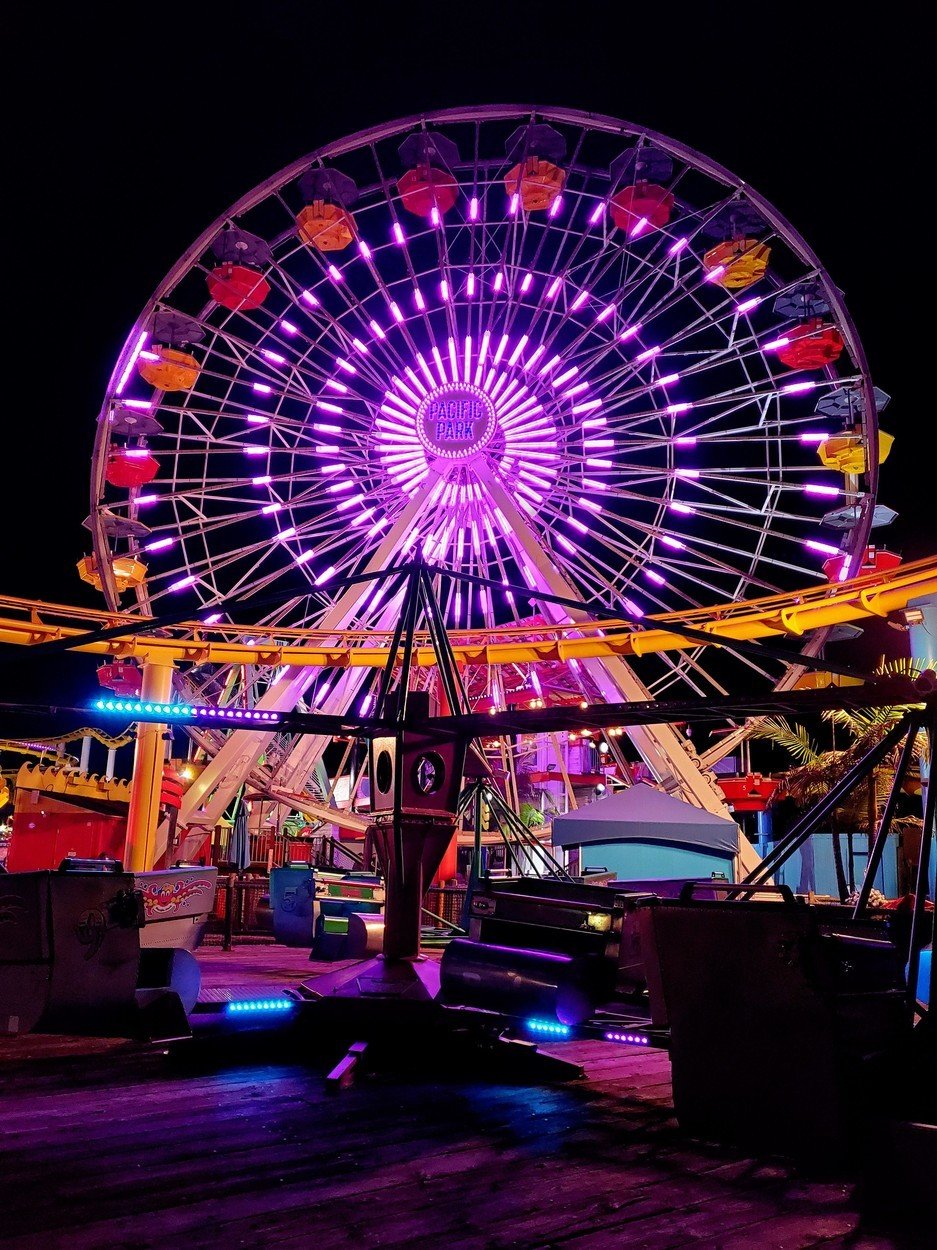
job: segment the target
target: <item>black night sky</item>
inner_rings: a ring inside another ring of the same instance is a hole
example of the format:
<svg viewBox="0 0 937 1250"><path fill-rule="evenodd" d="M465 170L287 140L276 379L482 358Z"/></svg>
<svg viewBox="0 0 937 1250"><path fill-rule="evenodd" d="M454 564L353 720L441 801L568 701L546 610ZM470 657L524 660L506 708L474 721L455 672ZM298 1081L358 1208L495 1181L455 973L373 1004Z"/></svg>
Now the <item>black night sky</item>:
<svg viewBox="0 0 937 1250"><path fill-rule="evenodd" d="M271 1L264 4L84 5L53 12L43 6L18 6L22 35L8 46L8 70L18 61L20 72L6 83L6 296L5 519L1 585L7 594L99 606L98 596L76 578L75 561L86 552L89 467L94 421L112 362L139 309L170 265L212 219L259 181L321 143L396 116L480 101L554 104L620 116L687 142L730 168L767 196L807 238L847 297L878 384L894 397L882 423L898 440L882 476L881 499L901 512L881 540L911 559L937 550L928 304L925 191L928 155L920 96L923 50L903 8L847 5L755 5L633 6L585 1L567 6L513 2L308 5ZM52 700L61 681L71 700L95 690L92 661L69 659L47 664L5 666L1 700Z"/></svg>

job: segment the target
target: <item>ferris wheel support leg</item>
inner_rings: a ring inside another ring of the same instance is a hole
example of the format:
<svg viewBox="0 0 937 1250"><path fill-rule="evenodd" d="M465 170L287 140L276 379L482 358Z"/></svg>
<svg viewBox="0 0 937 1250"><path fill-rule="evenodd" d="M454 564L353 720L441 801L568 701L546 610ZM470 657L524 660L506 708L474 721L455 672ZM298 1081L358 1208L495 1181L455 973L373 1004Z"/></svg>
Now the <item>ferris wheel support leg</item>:
<svg viewBox="0 0 937 1250"><path fill-rule="evenodd" d="M630 727L628 735L655 777L664 787L697 806L721 816L731 818L724 797L710 774L704 769L692 745L669 725ZM533 533L508 492L493 473L488 475L486 483L492 497L509 522L528 569L540 586L554 595L575 599L577 595ZM648 700L653 696L621 657L611 656L580 661L606 699L611 702ZM740 830L737 870L748 872L761 861ZM544 603L541 609L558 622L568 619L588 621L588 612L569 611Z"/></svg>
<svg viewBox="0 0 937 1250"><path fill-rule="evenodd" d="M124 866L133 872L150 871L158 856L156 843L164 756L164 724L139 723L137 729L124 856ZM149 660L143 665L141 695L142 701L166 703L171 698L173 663Z"/></svg>

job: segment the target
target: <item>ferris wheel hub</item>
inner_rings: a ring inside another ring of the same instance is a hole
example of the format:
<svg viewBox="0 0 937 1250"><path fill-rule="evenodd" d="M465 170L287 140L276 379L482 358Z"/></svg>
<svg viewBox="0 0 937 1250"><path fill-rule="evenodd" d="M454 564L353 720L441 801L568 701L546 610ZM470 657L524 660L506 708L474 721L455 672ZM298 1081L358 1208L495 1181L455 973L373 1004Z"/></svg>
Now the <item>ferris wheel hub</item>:
<svg viewBox="0 0 937 1250"><path fill-rule="evenodd" d="M453 382L439 386L424 397L417 411L417 434L421 444L429 454L448 461L467 462L473 459L488 446L497 431L497 414L494 402L482 388L468 383Z"/></svg>

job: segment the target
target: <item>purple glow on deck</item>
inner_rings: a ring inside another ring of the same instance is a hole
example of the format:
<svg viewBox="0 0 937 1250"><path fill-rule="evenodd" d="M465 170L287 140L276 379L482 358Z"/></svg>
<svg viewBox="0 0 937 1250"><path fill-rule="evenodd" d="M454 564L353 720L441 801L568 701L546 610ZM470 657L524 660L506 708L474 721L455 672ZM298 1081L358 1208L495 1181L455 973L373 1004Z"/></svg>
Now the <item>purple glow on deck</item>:
<svg viewBox="0 0 937 1250"><path fill-rule="evenodd" d="M122 372L115 389L115 395L121 395L128 381L134 367L146 343L149 336L149 331L145 330L140 333L126 365Z"/></svg>
<svg viewBox="0 0 937 1250"><path fill-rule="evenodd" d="M255 393L267 395L272 393L272 387L267 384L257 382L253 382L252 388Z"/></svg>
<svg viewBox="0 0 937 1250"><path fill-rule="evenodd" d="M805 540L804 547L812 551L829 556L841 556L843 553L838 547L815 540Z"/></svg>
<svg viewBox="0 0 937 1250"><path fill-rule="evenodd" d="M175 539L171 537L166 537L152 541L144 546L144 550L148 552L153 552L166 549L174 545Z"/></svg>
<svg viewBox="0 0 937 1250"><path fill-rule="evenodd" d="M806 483L803 488L803 492L807 494L832 497L837 497L842 493L840 489L836 487L817 483Z"/></svg>
<svg viewBox="0 0 937 1250"><path fill-rule="evenodd" d="M301 292L300 298L310 306L313 307L320 307L320 302L316 295L312 291L307 289Z"/></svg>
<svg viewBox="0 0 937 1250"><path fill-rule="evenodd" d="M789 384L782 387L782 393L789 394L803 393L815 389L817 383L813 381L802 381Z"/></svg>

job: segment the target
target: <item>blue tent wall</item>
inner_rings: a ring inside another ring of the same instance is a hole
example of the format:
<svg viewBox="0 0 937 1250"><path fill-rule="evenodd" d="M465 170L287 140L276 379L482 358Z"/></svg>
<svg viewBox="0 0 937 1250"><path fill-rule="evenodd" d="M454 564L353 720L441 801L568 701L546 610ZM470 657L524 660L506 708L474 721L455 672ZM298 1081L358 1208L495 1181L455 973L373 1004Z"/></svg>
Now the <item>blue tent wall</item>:
<svg viewBox="0 0 937 1250"><path fill-rule="evenodd" d="M678 879L708 878L714 873L724 873L729 880L733 880L733 857L705 851L629 840L587 844L581 847L581 862L586 868L601 867L616 874L618 880Z"/></svg>

